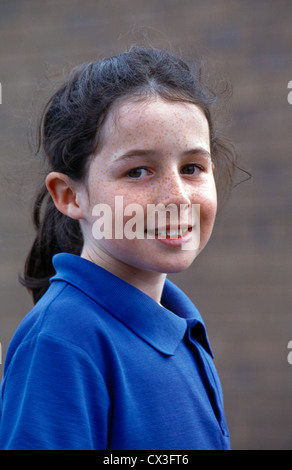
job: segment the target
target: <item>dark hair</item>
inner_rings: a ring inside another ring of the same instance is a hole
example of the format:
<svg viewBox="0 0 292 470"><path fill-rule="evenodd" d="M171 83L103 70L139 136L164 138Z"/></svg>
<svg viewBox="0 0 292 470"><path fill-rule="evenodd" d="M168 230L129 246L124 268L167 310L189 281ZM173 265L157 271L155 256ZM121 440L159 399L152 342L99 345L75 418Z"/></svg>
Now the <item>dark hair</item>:
<svg viewBox="0 0 292 470"><path fill-rule="evenodd" d="M214 122L213 111L217 96L206 84L203 74L203 68L199 62L192 62L191 66L175 54L152 48L133 47L129 51L107 59L82 65L72 70L67 80L46 104L39 126L39 136L38 151L42 151L48 162L50 171L62 172L74 180L82 181L86 177L89 158L97 149L101 128L110 108L116 100L133 97L157 95L167 100L193 103L200 107L206 116L209 126L212 157L215 164L215 175L219 196L228 193L232 185L232 179L235 168L236 155L233 148L227 140L219 136ZM33 219L37 234L25 265L24 278L20 281L32 292L35 303L49 287L49 279L55 273L52 261L53 255L60 252L68 252L79 255L83 245L83 238L79 222L64 215L57 210L44 183L35 200L33 211Z"/></svg>

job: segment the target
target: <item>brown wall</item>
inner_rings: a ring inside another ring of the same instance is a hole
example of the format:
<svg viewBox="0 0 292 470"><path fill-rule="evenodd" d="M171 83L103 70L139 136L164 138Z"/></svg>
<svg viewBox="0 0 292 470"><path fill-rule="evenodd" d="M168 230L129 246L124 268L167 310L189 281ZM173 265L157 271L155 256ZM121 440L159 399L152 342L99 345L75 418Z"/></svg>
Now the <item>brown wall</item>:
<svg viewBox="0 0 292 470"><path fill-rule="evenodd" d="M171 278L187 292L199 308L205 320L224 390L226 411L234 449L292 449L292 366L287 362L288 343L292 338L291 318L292 296L291 282L292 276L292 208L291 187L292 175L291 150L292 106L288 102L288 83L292 78L292 6L290 0L124 0L84 0L80 1L52 0L3 0L0 5L0 81L2 85L2 103L0 107L0 211L1 215L0 248L0 339L3 359L14 329L32 305L28 294L18 285L17 278L33 236L30 219L30 202L38 175L38 165L31 157L27 142L27 133L30 118L50 86L44 77L53 75L65 67L120 51L140 36L133 33L134 28L150 27L148 34L154 45L166 45L168 41L184 50L201 52L232 81L234 88L232 104L233 125L229 133L239 146L242 166L252 172L254 179L237 187L217 222L210 244L187 272ZM0 376L4 368L0 364Z"/></svg>

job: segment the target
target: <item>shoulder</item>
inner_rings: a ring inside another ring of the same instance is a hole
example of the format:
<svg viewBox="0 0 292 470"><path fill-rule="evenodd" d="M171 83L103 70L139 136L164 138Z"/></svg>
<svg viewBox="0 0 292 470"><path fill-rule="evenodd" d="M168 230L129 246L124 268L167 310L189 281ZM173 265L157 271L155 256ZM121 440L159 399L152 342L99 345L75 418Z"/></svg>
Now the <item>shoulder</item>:
<svg viewBox="0 0 292 470"><path fill-rule="evenodd" d="M96 349L106 349L106 345L110 342L108 331L107 322L111 320L110 315L99 305L92 299L75 287L65 282L55 282L50 287L46 293L26 316L20 324L13 337L7 353L7 361L8 363L18 348L23 348L25 344L36 344L40 338L46 338L45 342L48 353L50 348L56 348L56 344L73 353L79 351L83 351L87 356L95 358L101 356L101 350L98 355Z"/></svg>

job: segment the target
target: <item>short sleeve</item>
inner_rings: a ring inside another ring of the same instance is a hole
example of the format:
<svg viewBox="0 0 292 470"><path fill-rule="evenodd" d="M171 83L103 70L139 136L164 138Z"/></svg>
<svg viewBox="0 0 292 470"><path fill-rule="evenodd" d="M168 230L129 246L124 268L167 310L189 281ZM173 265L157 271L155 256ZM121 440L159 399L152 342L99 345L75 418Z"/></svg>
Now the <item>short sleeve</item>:
<svg viewBox="0 0 292 470"><path fill-rule="evenodd" d="M110 404L107 388L101 375L95 364L85 351L72 344L49 335L42 334L32 340L22 344L15 353L8 367L2 384L1 395L0 449L65 450L92 449L101 450L107 448L107 441Z"/></svg>

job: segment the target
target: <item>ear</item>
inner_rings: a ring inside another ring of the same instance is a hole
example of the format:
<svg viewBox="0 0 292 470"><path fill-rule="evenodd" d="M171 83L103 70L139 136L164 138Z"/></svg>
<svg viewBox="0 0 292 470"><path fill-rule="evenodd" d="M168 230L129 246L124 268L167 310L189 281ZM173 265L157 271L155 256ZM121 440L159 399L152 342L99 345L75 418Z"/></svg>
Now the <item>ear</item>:
<svg viewBox="0 0 292 470"><path fill-rule="evenodd" d="M57 209L64 214L74 219L79 219L83 218L83 213L81 207L79 203L79 197L78 193L76 189L76 184L66 175L62 173L56 172L52 172L47 175L46 180L46 185L49 192L52 198Z"/></svg>

